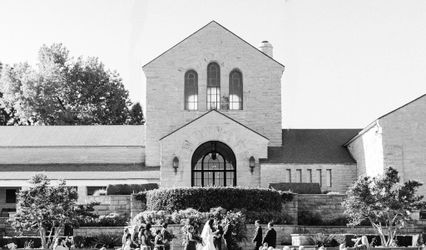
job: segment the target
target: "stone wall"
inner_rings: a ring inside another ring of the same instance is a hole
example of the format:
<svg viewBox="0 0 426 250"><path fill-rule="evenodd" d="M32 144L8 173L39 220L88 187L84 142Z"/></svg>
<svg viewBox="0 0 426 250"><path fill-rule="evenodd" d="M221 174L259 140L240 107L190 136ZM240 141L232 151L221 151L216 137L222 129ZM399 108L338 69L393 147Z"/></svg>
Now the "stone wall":
<svg viewBox="0 0 426 250"><path fill-rule="evenodd" d="M95 212L100 215L107 215L111 213L125 214L130 215L131 207L131 195L109 195L107 196L88 196L86 202L87 200L87 203L93 202L97 202L101 203L100 205L93 207L95 208Z"/></svg>
<svg viewBox="0 0 426 250"><path fill-rule="evenodd" d="M398 170L400 176L402 181L415 180L426 183L426 170L425 166L426 160L426 111L426 94L418 99L411 102L379 119L379 123L382 128L383 145L384 167L392 167ZM419 194L426 195L426 185L419 187Z"/></svg>
<svg viewBox="0 0 426 250"><path fill-rule="evenodd" d="M311 182L308 170L311 170L312 176L312 182L316 183L320 183L321 189L323 191L330 191L334 192L345 193L349 187L357 177L357 169L356 164L280 164L262 163L260 168L261 174L260 173L261 185L263 187L268 188L270 183L289 182L290 177L292 183L300 183L300 179L296 175L297 170L301 170L301 175L302 183L307 183ZM331 179L328 174L327 170L331 170ZM290 170L292 176L288 176L287 170ZM322 170L320 175L318 170ZM332 185L328 185L330 180Z"/></svg>
<svg viewBox="0 0 426 250"><path fill-rule="evenodd" d="M298 204L298 213L300 214L305 213L318 214L324 222L325 221L341 218L343 215L344 209L341 204L346 196L344 195L339 195L317 194L300 194L296 196Z"/></svg>

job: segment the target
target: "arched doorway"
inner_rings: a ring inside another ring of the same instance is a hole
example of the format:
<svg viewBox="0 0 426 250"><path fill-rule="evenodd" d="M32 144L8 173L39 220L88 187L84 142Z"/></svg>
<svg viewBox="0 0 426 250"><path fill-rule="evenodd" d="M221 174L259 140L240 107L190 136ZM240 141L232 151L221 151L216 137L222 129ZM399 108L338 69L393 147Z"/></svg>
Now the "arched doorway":
<svg viewBox="0 0 426 250"><path fill-rule="evenodd" d="M236 158L230 147L223 143L218 141L209 141L199 146L195 151L192 157L191 186L236 186Z"/></svg>

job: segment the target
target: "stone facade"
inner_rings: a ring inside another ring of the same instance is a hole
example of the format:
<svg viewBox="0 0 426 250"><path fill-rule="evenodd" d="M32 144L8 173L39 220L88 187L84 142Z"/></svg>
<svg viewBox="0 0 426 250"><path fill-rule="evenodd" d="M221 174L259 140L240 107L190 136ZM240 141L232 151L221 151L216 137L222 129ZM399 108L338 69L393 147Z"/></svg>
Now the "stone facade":
<svg viewBox="0 0 426 250"><path fill-rule="evenodd" d="M426 161L426 140L424 139L426 135L426 94L405 105L379 118L356 137L348 143L348 147L357 162L358 168L358 175L366 174L372 176L383 173L384 167L392 167L398 170L401 181L416 180L426 184L426 169L425 165ZM426 186L422 186L419 190L419 194L426 195Z"/></svg>
<svg viewBox="0 0 426 250"><path fill-rule="evenodd" d="M356 170L356 164L279 164L261 163L261 186L267 188L270 183L288 182L297 183L310 183L308 182L320 183L321 191L327 191L345 193L348 188L356 178L357 175Z"/></svg>
<svg viewBox="0 0 426 250"><path fill-rule="evenodd" d="M161 140L161 187L191 186L191 159L194 152L201 144L207 141L219 141L224 143L232 149L236 158L236 163L237 185L242 186L249 186L256 187L260 186L260 174L258 161L252 174L249 167L249 158L252 156L256 159L267 157L267 151L268 139L247 128L216 111L211 111L204 116L198 119L179 130L162 139ZM175 156L180 159L177 171L172 167L172 161Z"/></svg>
<svg viewBox="0 0 426 250"><path fill-rule="evenodd" d="M399 171L401 177L401 181L416 180L420 181L426 184L426 102L426 96L423 96L410 103L380 118L379 123L382 128L383 160L385 167L391 166L395 168ZM426 187L424 184L419 190L421 194L426 195Z"/></svg>
<svg viewBox="0 0 426 250"><path fill-rule="evenodd" d="M229 93L229 73L234 69L239 69L243 76L243 110L219 110L225 114L266 137L270 140L270 145L281 146L281 78L284 67L217 23L213 21L143 67L147 79L146 90L147 98L146 105L146 127L146 166L159 166L161 161L159 139L183 125L193 120L206 112L206 89L207 65L211 62L217 62L220 66L221 96L227 97ZM186 71L192 69L198 73L198 111L184 111L184 75Z"/></svg>
<svg viewBox="0 0 426 250"><path fill-rule="evenodd" d="M357 176L364 175L368 175L372 176L383 173L383 154L382 137L381 128L378 122L374 122L371 124L361 132L360 136L355 137L348 145L347 147L351 154L356 159L357 165Z"/></svg>

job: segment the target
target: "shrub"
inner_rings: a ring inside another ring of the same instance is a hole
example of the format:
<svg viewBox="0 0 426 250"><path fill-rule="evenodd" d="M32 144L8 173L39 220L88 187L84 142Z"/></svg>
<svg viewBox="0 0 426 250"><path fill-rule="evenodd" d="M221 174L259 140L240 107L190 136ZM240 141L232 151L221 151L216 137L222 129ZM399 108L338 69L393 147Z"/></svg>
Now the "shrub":
<svg viewBox="0 0 426 250"><path fill-rule="evenodd" d="M286 191L290 191L294 193L301 194L321 194L321 189L319 183L270 183L269 187L276 190Z"/></svg>
<svg viewBox="0 0 426 250"><path fill-rule="evenodd" d="M267 210L258 212L256 211L245 211L243 210L244 215L245 214L246 218L246 222L249 224L253 224L256 220L260 220L260 223L264 223L265 224L271 221L272 221L277 224L292 224L293 220L293 219L290 215L280 212L273 211L269 211Z"/></svg>
<svg viewBox="0 0 426 250"><path fill-rule="evenodd" d="M128 220L128 216L126 215L122 215L115 213L110 213L110 214L97 217L87 217L82 220L79 221L79 226L96 226L100 227L105 226L103 227L112 226L123 226L127 225Z"/></svg>
<svg viewBox="0 0 426 250"><path fill-rule="evenodd" d="M110 249L115 247L116 246L121 246L121 235L107 234L99 234L94 237L94 243L93 247L95 248L99 248L104 247Z"/></svg>
<svg viewBox="0 0 426 250"><path fill-rule="evenodd" d="M156 225L160 225L164 222L170 224L178 224L181 222L177 220L173 220L172 215L163 210L157 211L151 211L147 210L140 213L136 215L133 219L131 223L133 226L136 225L140 226L141 225L151 223L149 224Z"/></svg>
<svg viewBox="0 0 426 250"><path fill-rule="evenodd" d="M74 236L73 238L74 244L76 248L93 248L94 246L95 239L94 237L80 236Z"/></svg>
<svg viewBox="0 0 426 250"><path fill-rule="evenodd" d="M298 224L300 225L321 226L346 226L349 220L348 217L344 216L337 217L333 219L329 220L323 220L321 215L319 213L315 213L308 211L302 211L298 213ZM365 224L364 222L363 225Z"/></svg>
<svg viewBox="0 0 426 250"><path fill-rule="evenodd" d="M136 194L133 195L135 199L140 201L145 204L146 204L146 191L141 191L143 192L140 192Z"/></svg>
<svg viewBox="0 0 426 250"><path fill-rule="evenodd" d="M321 217L318 213L314 213L309 211L302 211L298 213L298 224L301 225L312 225L314 226L323 224L323 221Z"/></svg>
<svg viewBox="0 0 426 250"><path fill-rule="evenodd" d="M191 207L203 212L208 211L212 208L220 206L228 210L245 208L249 211L260 211L264 210L281 211L282 203L292 199L293 194L288 192L279 192L275 190L267 189L244 188L238 187L194 187L192 188L184 188L162 189L153 190L146 192L147 210L159 210L174 211L184 209Z"/></svg>
<svg viewBox="0 0 426 250"><path fill-rule="evenodd" d="M107 195L129 195L135 193L139 193L139 192L151 190L160 188L158 187L160 186L156 183L149 183L145 184L129 184L131 185L126 184L108 185L107 190Z"/></svg>
<svg viewBox="0 0 426 250"><path fill-rule="evenodd" d="M338 235L330 234L332 235L327 235L320 233L319 233L310 238L310 244L313 245L328 247L336 247L340 245L341 244L345 243L345 237L341 235L340 236Z"/></svg>

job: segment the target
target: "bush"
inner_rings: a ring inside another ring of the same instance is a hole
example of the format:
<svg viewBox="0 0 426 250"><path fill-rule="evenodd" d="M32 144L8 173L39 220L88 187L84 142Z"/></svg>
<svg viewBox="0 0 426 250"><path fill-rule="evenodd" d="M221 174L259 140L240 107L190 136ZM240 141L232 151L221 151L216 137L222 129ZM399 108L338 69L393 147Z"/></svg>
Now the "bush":
<svg viewBox="0 0 426 250"><path fill-rule="evenodd" d="M335 218L331 220L323 220L321 215L319 213L315 213L308 211L303 211L298 213L298 224L300 225L321 226L346 226L349 222L349 221L348 217L344 216L342 216ZM365 225L369 226L368 221L364 221L366 222L361 223L361 225L365 226Z"/></svg>
<svg viewBox="0 0 426 250"><path fill-rule="evenodd" d="M97 217L87 217L82 220L79 221L79 226L89 226L98 227L117 226L123 226L127 225L128 220L129 220L127 215L122 215L115 213L110 213L110 214Z"/></svg>
<svg viewBox="0 0 426 250"><path fill-rule="evenodd" d="M146 204L146 191L144 191L133 195L135 199L140 201L145 204Z"/></svg>
<svg viewBox="0 0 426 250"><path fill-rule="evenodd" d="M98 248L104 247L110 249L115 247L116 246L121 246L122 244L121 239L121 235L107 234L100 234L94 237L94 248Z"/></svg>
<svg viewBox="0 0 426 250"><path fill-rule="evenodd" d="M267 223L271 221L272 221L277 224L292 224L293 220L293 218L289 215L281 212L271 211L266 211L268 210L258 212L256 211L243 211L245 210L241 211L245 214L246 218L246 222L249 224L253 224L256 220L260 220L260 223L266 224Z"/></svg>
<svg viewBox="0 0 426 250"><path fill-rule="evenodd" d="M94 237L80 236L74 236L73 238L74 244L76 248L93 248L95 240L95 238Z"/></svg>
<svg viewBox="0 0 426 250"><path fill-rule="evenodd" d="M310 225L314 226L323 225L323 221L321 217L322 216L317 213L313 213L309 211L302 211L298 213L298 225Z"/></svg>
<svg viewBox="0 0 426 250"><path fill-rule="evenodd" d="M286 191L290 191L294 193L301 194L321 194L321 189L319 183L270 183L269 187L276 190Z"/></svg>
<svg viewBox="0 0 426 250"><path fill-rule="evenodd" d="M76 248L98 248L105 247L109 249L113 248L117 246L121 246L121 235L114 234L110 234L106 233L108 234L101 234L94 236L74 236L73 238L74 244Z"/></svg>
<svg viewBox="0 0 426 250"><path fill-rule="evenodd" d="M337 235L331 234L332 235L327 235L320 233L319 233L315 235L310 239L311 243L309 244L314 245L328 247L336 247L340 245L341 244L345 243L345 236L341 235Z"/></svg>
<svg viewBox="0 0 426 250"><path fill-rule="evenodd" d="M145 224L160 225L164 222L170 224L179 224L180 220L173 219L171 214L163 210L157 211L152 211L148 210L140 213L136 215L133 219L131 223L133 225L137 225L139 226Z"/></svg>
<svg viewBox="0 0 426 250"><path fill-rule="evenodd" d="M132 184L128 185L128 184L108 185L107 190L107 195L129 195L135 193L139 193L139 192L151 190L160 188L158 187L160 186L156 183L149 183L145 184Z"/></svg>
<svg viewBox="0 0 426 250"><path fill-rule="evenodd" d="M192 188L184 188L162 189L153 190L146 192L147 210L156 210L175 211L185 209L190 207L203 212L208 211L212 208L220 206L228 210L237 209L246 209L249 211L260 211L264 210L275 211L281 211L282 203L291 200L294 194L287 192L280 192L275 190L267 189L244 188L238 187L194 187Z"/></svg>

